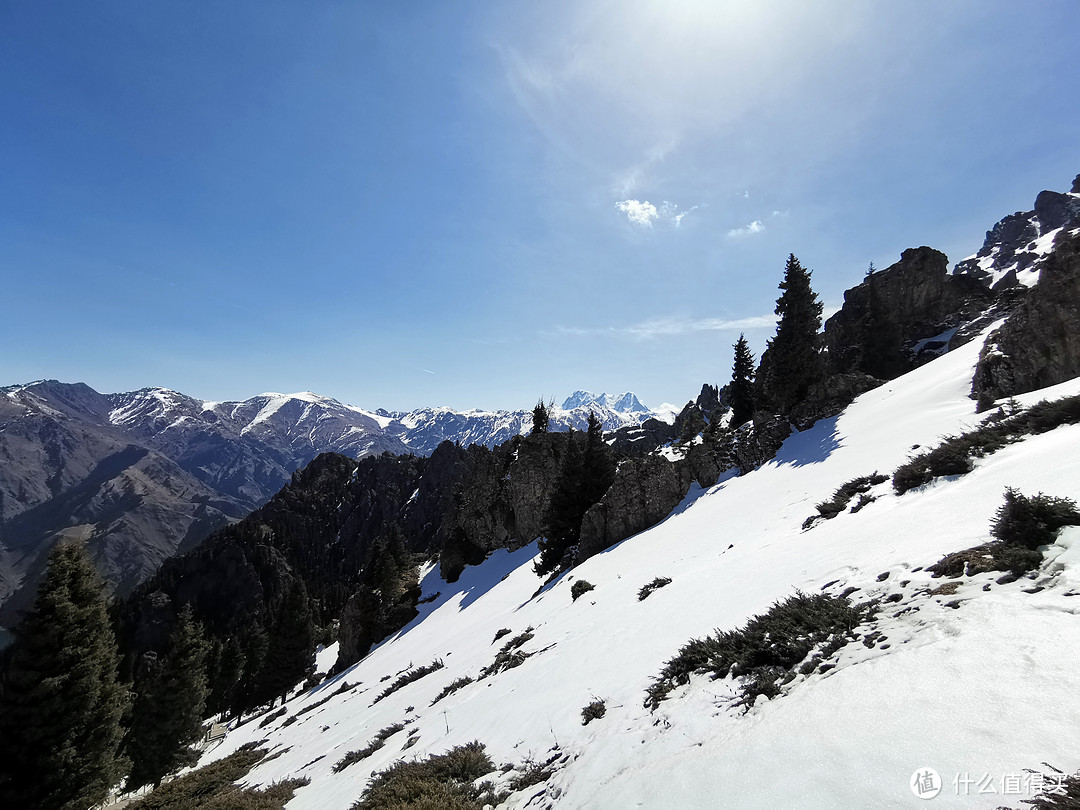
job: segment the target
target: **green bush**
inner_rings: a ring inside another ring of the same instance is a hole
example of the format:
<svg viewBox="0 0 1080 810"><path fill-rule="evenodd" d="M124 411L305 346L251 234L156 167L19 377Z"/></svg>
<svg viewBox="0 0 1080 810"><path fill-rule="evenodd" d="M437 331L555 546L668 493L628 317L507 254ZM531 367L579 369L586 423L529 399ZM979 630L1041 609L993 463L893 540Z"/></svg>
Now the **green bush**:
<svg viewBox="0 0 1080 810"><path fill-rule="evenodd" d="M348 752L332 768L333 773L337 773L352 765L369 757L384 746L387 739L401 730L406 726L402 723L397 723L381 729L365 748Z"/></svg>
<svg viewBox="0 0 1080 810"><path fill-rule="evenodd" d="M653 580L641 588L638 593L638 601L641 601L648 597L652 592L671 583L671 578L665 577L658 577Z"/></svg>
<svg viewBox="0 0 1080 810"><path fill-rule="evenodd" d="M435 698L429 706L433 706L441 700L446 697L464 687L474 682L473 678L467 676L457 679L448 684Z"/></svg>
<svg viewBox="0 0 1080 810"><path fill-rule="evenodd" d="M267 749L248 744L227 757L164 784L148 795L130 805L130 810L281 810L292 797L296 789L309 783L307 779L281 781L263 789L242 788L232 784L247 775L267 754Z"/></svg>
<svg viewBox="0 0 1080 810"><path fill-rule="evenodd" d="M1003 418L990 417L978 427L961 435L946 438L936 447L912 458L893 472L893 487L900 496L910 489L923 485L938 476L967 474L973 467L972 458L984 457L1012 443L1022 440L1024 436L1040 434L1064 425L1080 423L1080 395L1049 402L1043 401L1021 412L1011 406L1011 414Z"/></svg>
<svg viewBox="0 0 1080 810"><path fill-rule="evenodd" d="M1080 525L1080 514L1077 510L1075 502L1067 498L1051 497L1040 493L1029 498L1011 488L1005 490L1005 502L997 511L990 533L1005 544L1031 549L1053 543L1059 530L1067 525Z"/></svg>
<svg viewBox="0 0 1080 810"><path fill-rule="evenodd" d="M834 493L831 499L816 505L818 515L808 518L803 524L803 530L811 527L818 517L831 519L847 509L849 502L857 495L862 496L874 486L887 481L889 477L875 472L870 475L858 477L842 484ZM863 498L860 502L860 508L873 499Z"/></svg>
<svg viewBox="0 0 1080 810"><path fill-rule="evenodd" d="M579 579L572 584L571 591L572 601L576 601L581 596L585 593L593 590L595 586L585 580Z"/></svg>
<svg viewBox="0 0 1080 810"><path fill-rule="evenodd" d="M482 743L473 742L455 748L442 755L433 755L423 760L410 762L399 761L372 777L359 801L352 806L352 810L482 810L484 804L497 803L497 798L490 793L489 786L478 787L473 784L479 778L496 770Z"/></svg>
<svg viewBox="0 0 1080 810"><path fill-rule="evenodd" d="M996 512L990 531L997 541L947 555L927 569L936 576L958 577L964 575L970 576L987 571L1007 571L1020 576L1039 567L1044 557L1038 547L1053 543L1059 530L1067 525L1080 525L1080 514L1073 500L1039 494L1028 498L1013 488L1006 488L1004 502Z"/></svg>
<svg viewBox="0 0 1080 810"><path fill-rule="evenodd" d="M497 654L492 664L482 670L477 680L482 680L506 670L520 666L531 654L522 652L518 649L529 640L533 638L532 627L529 627L526 631L506 642Z"/></svg>
<svg viewBox="0 0 1080 810"><path fill-rule="evenodd" d="M686 684L692 674L709 672L715 679L730 675L742 678L741 692L743 703L751 704L760 693L772 698L779 693L779 682L792 674L794 668L816 649L823 647L831 654L853 637L854 628L874 614L874 604L854 605L845 597L822 594L809 595L798 592L782 602L777 602L764 614L751 618L742 629L718 632L708 638L691 640L665 666L647 690L646 706L654 709L676 686Z"/></svg>
<svg viewBox="0 0 1080 810"><path fill-rule="evenodd" d="M405 686L436 671L444 667L444 663L441 660L437 659L430 664L410 670L399 677L388 687L374 699L373 704L377 703Z"/></svg>

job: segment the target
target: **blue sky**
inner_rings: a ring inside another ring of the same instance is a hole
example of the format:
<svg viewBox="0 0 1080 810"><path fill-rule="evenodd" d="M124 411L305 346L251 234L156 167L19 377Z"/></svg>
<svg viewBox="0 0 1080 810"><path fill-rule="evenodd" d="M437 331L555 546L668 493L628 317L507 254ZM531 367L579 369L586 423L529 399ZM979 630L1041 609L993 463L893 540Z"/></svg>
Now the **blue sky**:
<svg viewBox="0 0 1080 810"><path fill-rule="evenodd" d="M680 403L730 376L731 345L743 330L758 354L767 338L785 258L792 252L808 267L825 307L836 307L870 262L885 268L907 247L930 244L957 260L978 250L986 230L1005 214L1029 209L1041 189L1067 190L1080 168L1080 118L1074 64L1080 5L1070 0L1038 2L724 2L713 0L526 2L0 2L0 308L0 385L52 377L112 392L159 384L207 399L239 399L265 391L311 390L365 407L519 408L578 389L637 392L646 404Z"/></svg>

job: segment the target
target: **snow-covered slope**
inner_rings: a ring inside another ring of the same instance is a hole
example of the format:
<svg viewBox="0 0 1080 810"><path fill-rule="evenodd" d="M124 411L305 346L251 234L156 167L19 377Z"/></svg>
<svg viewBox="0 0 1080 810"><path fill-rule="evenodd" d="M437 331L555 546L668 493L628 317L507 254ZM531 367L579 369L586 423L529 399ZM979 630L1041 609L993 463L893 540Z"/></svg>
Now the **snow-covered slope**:
<svg viewBox="0 0 1080 810"><path fill-rule="evenodd" d="M983 543L1006 486L1080 500L1080 426L1063 427L1006 448L977 463L974 472L896 496L887 482L874 489L875 502L804 531L801 524L842 482L877 471L890 472L916 449L979 422L967 393L981 341L975 341L857 399L845 412L790 437L774 460L748 475L725 480L708 491L695 490L666 521L589 560L543 590L531 566L535 545L510 553L501 550L450 586L428 571L420 617L352 668L288 704L288 715L261 729L255 721L236 728L204 760L220 758L248 741L264 740L282 754L249 774L250 784L308 776L289 808L349 808L372 774L402 757L420 757L479 739L497 763L543 762L556 755L557 770L546 782L511 795L507 807L612 808L885 808L922 806L911 786L912 775L934 768L944 783L934 807L991 808L1030 796L1032 770L1080 768L1080 704L1074 692L1080 651L1080 529L1064 530L1038 578L997 585L994 574L967 578L954 594L931 594L940 583L923 570L947 553ZM732 629L796 591L840 593L852 587L855 598L888 597L875 623L888 640L873 647L852 642L839 653L836 669L794 679L779 698L738 709L733 682L696 677L652 711L643 705L646 687L684 643L719 629ZM468 685L430 706L448 682L481 674L504 642L492 640L502 629L533 634L520 650L530 655L520 666ZM334 775L334 763L398 721L406 725L370 757ZM435 660L446 666L375 703L388 678ZM1022 397L1022 403L1080 393L1078 380ZM606 702L606 716L583 726L581 709L598 698ZM638 590L656 577L671 577L671 583L639 602ZM583 578L596 588L572 602L571 584ZM328 697L324 704L290 721L292 715Z"/></svg>

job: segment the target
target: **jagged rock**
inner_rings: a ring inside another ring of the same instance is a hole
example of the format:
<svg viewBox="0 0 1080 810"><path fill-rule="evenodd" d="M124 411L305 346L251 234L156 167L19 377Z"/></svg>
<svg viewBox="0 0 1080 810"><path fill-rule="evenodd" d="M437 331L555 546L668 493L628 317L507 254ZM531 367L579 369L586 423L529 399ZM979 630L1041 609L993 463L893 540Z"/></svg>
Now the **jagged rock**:
<svg viewBox="0 0 1080 810"><path fill-rule="evenodd" d="M1063 240L1059 237L1053 251L1042 266L1039 283L1019 305L1004 325L990 336L981 354L972 383L972 397L984 399L995 399L1027 392L1065 381L1080 374L1080 235L1073 235Z"/></svg>
<svg viewBox="0 0 1080 810"><path fill-rule="evenodd" d="M993 286L996 291L1013 289L1016 284L1031 286L1047 254L1046 240L1042 238L1062 227L1072 227L1080 223L1080 191L1075 180L1069 194L1045 190L1039 194L1031 211L1014 213L1000 220L987 234L983 245L976 255L959 262L954 270L956 274L976 277Z"/></svg>
<svg viewBox="0 0 1080 810"><path fill-rule="evenodd" d="M993 296L984 284L971 275L949 276L946 255L927 246L904 251L899 262L870 275L860 284L844 293L844 307L825 322L824 334L828 367L832 374L859 373L885 379L895 378L919 364L918 358L911 350L917 342L941 335L947 349L950 335L943 334L985 309Z"/></svg>
<svg viewBox="0 0 1080 810"><path fill-rule="evenodd" d="M746 473L755 469L774 457L783 443L792 433L791 423L783 416L768 414L755 414L752 421L740 427L736 432L736 460L741 472Z"/></svg>
<svg viewBox="0 0 1080 810"><path fill-rule="evenodd" d="M805 430L821 419L837 415L861 394L878 387L883 381L866 374L856 372L852 373L830 375L820 382L811 387L806 398L792 409L788 417L798 430Z"/></svg>
<svg viewBox="0 0 1080 810"><path fill-rule="evenodd" d="M703 414L709 415L713 414L720 405L720 391L718 387L707 383L702 385L702 389L696 400L696 404Z"/></svg>
<svg viewBox="0 0 1080 810"><path fill-rule="evenodd" d="M585 514L582 524L575 562L579 563L621 541L660 522L683 500L691 485L691 475L688 465L674 463L661 456L651 455L627 460L620 463L613 483L599 503L593 505Z"/></svg>
<svg viewBox="0 0 1080 810"><path fill-rule="evenodd" d="M676 436L672 425L657 419L648 419L639 426L630 426L622 428L608 435L609 444L615 452L625 456L635 456L649 454L657 448L672 441Z"/></svg>
<svg viewBox="0 0 1080 810"><path fill-rule="evenodd" d="M1034 213L1040 224L1040 232L1045 233L1075 222L1080 220L1080 198L1067 194L1048 190L1044 190L1036 197Z"/></svg>
<svg viewBox="0 0 1080 810"><path fill-rule="evenodd" d="M703 442L689 446L681 462L687 469L691 478L704 488L710 487L716 484L721 473L729 466L708 443Z"/></svg>
<svg viewBox="0 0 1080 810"><path fill-rule="evenodd" d="M1080 174L1078 174L1074 180L1070 191L1074 194L1080 194Z"/></svg>

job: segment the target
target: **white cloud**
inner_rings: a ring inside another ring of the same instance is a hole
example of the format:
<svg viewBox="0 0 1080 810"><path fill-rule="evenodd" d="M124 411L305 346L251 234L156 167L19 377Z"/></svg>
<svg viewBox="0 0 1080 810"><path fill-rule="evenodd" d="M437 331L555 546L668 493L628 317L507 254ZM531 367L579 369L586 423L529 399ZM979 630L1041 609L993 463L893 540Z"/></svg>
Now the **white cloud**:
<svg viewBox="0 0 1080 810"><path fill-rule="evenodd" d="M652 227L652 223L660 217L656 206L647 201L642 201L627 199L615 203L615 207L621 212L625 214L630 223L642 227Z"/></svg>
<svg viewBox="0 0 1080 810"><path fill-rule="evenodd" d="M727 236L730 238L741 238L764 232L766 229L764 223L760 220L756 220L742 227L734 229L728 231Z"/></svg>
<svg viewBox="0 0 1080 810"><path fill-rule="evenodd" d="M683 218L699 207L695 205L685 211L679 211L679 206L669 201L663 201L659 208L650 202L627 199L615 203L616 209L627 216L629 223L639 226L651 228L654 222L660 222L676 228L680 226Z"/></svg>
<svg viewBox="0 0 1080 810"><path fill-rule="evenodd" d="M715 318L701 319L655 318L636 324L619 327L576 327L558 326L553 332L558 335L581 337L590 337L604 335L631 337L644 340L683 334L708 331L733 331L776 327L776 316L771 314L734 319L725 319Z"/></svg>

